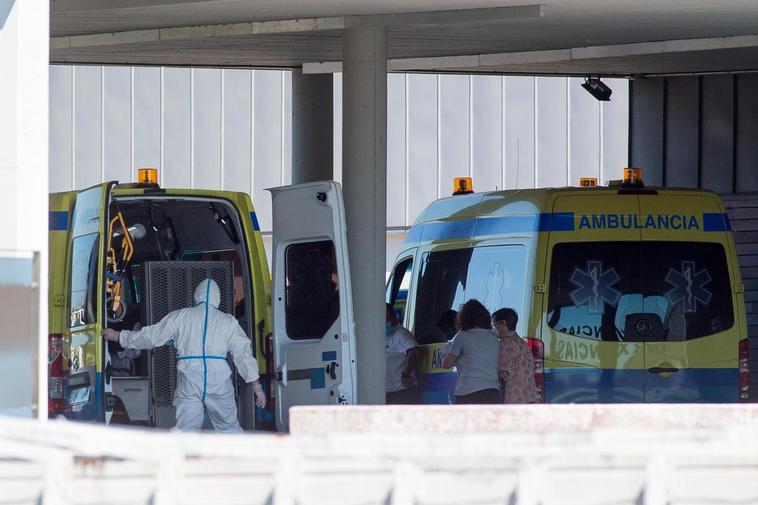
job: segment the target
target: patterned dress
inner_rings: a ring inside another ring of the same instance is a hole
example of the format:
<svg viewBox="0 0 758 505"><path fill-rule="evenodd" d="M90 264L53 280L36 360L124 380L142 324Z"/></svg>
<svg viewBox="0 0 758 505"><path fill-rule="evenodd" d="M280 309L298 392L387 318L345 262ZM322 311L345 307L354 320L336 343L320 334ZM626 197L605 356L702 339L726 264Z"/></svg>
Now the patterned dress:
<svg viewBox="0 0 758 505"><path fill-rule="evenodd" d="M504 389L503 400L505 404L533 403L539 398L534 377L534 363L532 355L524 340L515 332L510 335L500 339L499 362L498 370L500 379L504 382Z"/></svg>

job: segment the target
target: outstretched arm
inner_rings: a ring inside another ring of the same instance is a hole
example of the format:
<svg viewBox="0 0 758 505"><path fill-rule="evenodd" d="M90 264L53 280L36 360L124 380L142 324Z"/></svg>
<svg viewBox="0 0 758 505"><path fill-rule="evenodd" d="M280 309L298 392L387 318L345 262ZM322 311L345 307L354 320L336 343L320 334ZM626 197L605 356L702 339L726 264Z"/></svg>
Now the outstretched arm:
<svg viewBox="0 0 758 505"><path fill-rule="evenodd" d="M166 344L170 340L178 337L178 326L176 323L176 314L173 312L168 314L157 324L144 327L137 331L123 330L119 332L109 328L104 329L102 332L103 337L107 340L118 342L126 349L148 349Z"/></svg>

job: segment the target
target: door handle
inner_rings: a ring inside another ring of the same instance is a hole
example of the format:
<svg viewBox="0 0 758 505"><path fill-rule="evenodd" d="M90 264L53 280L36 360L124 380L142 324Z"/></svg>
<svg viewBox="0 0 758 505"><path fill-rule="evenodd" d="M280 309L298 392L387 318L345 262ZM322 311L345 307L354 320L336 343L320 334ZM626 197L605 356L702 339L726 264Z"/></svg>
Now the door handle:
<svg viewBox="0 0 758 505"><path fill-rule="evenodd" d="M679 369L678 368L670 367L652 367L647 369L649 370L647 371L654 373L673 373L679 371Z"/></svg>
<svg viewBox="0 0 758 505"><path fill-rule="evenodd" d="M331 379L336 380L336 368L339 366L337 362L332 362L326 366L326 371L329 375Z"/></svg>

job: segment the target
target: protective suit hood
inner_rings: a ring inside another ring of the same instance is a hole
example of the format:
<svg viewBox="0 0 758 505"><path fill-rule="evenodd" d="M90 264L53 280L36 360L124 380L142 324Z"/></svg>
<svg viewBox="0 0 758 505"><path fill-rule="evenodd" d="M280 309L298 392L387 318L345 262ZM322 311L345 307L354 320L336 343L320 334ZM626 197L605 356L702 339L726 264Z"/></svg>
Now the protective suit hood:
<svg viewBox="0 0 758 505"><path fill-rule="evenodd" d="M218 309L220 304L220 291L216 282L212 279L206 278L197 285L194 294L195 305L203 304L206 300L206 292L208 296L208 304Z"/></svg>

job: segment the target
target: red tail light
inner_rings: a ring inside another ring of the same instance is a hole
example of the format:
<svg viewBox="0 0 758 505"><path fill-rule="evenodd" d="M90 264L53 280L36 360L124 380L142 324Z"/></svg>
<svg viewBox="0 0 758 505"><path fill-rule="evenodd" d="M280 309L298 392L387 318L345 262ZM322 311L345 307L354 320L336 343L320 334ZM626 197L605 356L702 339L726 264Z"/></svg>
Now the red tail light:
<svg viewBox="0 0 758 505"><path fill-rule="evenodd" d="M61 334L49 334L48 349L48 416L52 416L62 413L65 407L64 396L64 375L62 349L63 341Z"/></svg>
<svg viewBox="0 0 758 505"><path fill-rule="evenodd" d="M738 347L739 351L739 402L749 402L750 369L749 371L749 342L746 338L739 341Z"/></svg>
<svg viewBox="0 0 758 505"><path fill-rule="evenodd" d="M534 375L539 397L538 398L537 403L544 403L544 345L540 340L532 338L525 338L526 342L530 349L534 360Z"/></svg>

